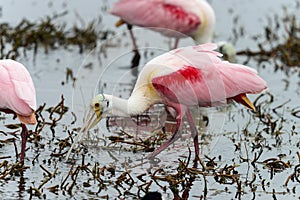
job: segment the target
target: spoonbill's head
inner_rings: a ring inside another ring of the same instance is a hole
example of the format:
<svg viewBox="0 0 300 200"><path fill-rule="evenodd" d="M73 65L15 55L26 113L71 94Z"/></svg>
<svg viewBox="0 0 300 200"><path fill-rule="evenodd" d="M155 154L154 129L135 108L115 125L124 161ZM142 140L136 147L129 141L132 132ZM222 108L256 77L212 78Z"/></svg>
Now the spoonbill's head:
<svg viewBox="0 0 300 200"><path fill-rule="evenodd" d="M223 58L228 61L232 63L235 63L236 61L236 50L233 44L225 41L222 41L217 43L218 47L218 51L223 54Z"/></svg>
<svg viewBox="0 0 300 200"><path fill-rule="evenodd" d="M101 119L107 117L110 112L110 107L111 95L101 94L99 94L95 96L90 105L90 108L87 113L85 121L81 130L83 131L87 131L92 128L99 123Z"/></svg>
<svg viewBox="0 0 300 200"><path fill-rule="evenodd" d="M66 161L67 161L69 157L72 150L77 142L81 140L82 136L88 133L89 130L99 123L101 119L107 116L111 109L110 102L112 98L112 96L110 95L100 94L96 96L95 96L90 105L90 107L85 117L85 120L83 125L78 133L78 134L74 139L73 143L68 152L66 157Z"/></svg>

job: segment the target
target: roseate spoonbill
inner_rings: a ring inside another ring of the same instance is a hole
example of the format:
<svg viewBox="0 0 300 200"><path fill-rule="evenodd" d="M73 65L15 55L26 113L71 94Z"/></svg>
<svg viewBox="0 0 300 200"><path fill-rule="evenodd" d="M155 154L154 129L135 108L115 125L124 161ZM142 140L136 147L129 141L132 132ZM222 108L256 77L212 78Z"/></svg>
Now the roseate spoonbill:
<svg viewBox="0 0 300 200"><path fill-rule="evenodd" d="M134 48L135 56L132 61L133 67L137 66L140 57L138 52L138 48L131 28L134 25L148 28L161 33L166 36L176 38L174 48L177 48L179 39L185 37L190 36L200 44L211 42L213 34L215 22L215 15L213 10L206 0L121 0L116 3L110 11L110 13L121 18L116 24L117 27L125 23L127 24Z"/></svg>
<svg viewBox="0 0 300 200"><path fill-rule="evenodd" d="M255 111L255 108L245 94L259 93L268 88L266 82L257 75L257 71L244 65L234 64L224 61L218 57L223 55L213 50L217 48L217 44L208 43L202 45L179 48L158 56L147 63L142 69L139 75L135 86L129 99L123 99L107 94L100 94L94 97L85 122L73 144L69 151L69 154L78 138L85 134L103 118L110 116L131 116L141 114L154 104L163 103L177 121L174 133L172 137L159 147L154 150L147 158L152 158L158 154L179 138L182 127L183 118L185 115L190 126L192 136L194 140L195 155L199 155L198 134L193 118L189 109L193 106L207 107L224 105L233 100Z"/></svg>
<svg viewBox="0 0 300 200"><path fill-rule="evenodd" d="M21 146L20 160L22 164L24 161L26 145L27 136L28 132L25 124L36 124L36 118L34 112L36 108L36 97L35 88L31 77L29 73L25 67L21 63L8 59L4 60L0 60L0 111L10 114L15 114L21 122L22 129L21 136L22 139Z"/></svg>

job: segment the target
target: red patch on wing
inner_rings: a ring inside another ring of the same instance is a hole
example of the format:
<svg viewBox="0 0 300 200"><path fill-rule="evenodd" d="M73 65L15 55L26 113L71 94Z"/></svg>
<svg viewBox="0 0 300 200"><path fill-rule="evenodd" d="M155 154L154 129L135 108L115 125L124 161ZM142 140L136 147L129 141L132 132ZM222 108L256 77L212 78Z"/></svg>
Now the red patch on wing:
<svg viewBox="0 0 300 200"><path fill-rule="evenodd" d="M199 17L194 14L195 13L190 13L186 12L183 8L175 5L168 4L164 4L163 6L165 11L170 13L176 20L181 21L186 21L186 23L192 27L196 27L200 25L201 21L200 23Z"/></svg>
<svg viewBox="0 0 300 200"><path fill-rule="evenodd" d="M194 84L193 83L202 79L202 72L200 69L190 66L186 66L174 72L167 75L162 76L158 77L152 79L152 84L155 89L162 95L162 98L166 98L171 99L174 101L178 101L178 97L175 93L181 90L189 89L191 88L186 88L184 87L189 87Z"/></svg>
<svg viewBox="0 0 300 200"><path fill-rule="evenodd" d="M198 80L202 77L202 71L199 69L191 66L187 66L182 68L176 72L174 72L180 74L178 75L184 77L185 80L193 81Z"/></svg>

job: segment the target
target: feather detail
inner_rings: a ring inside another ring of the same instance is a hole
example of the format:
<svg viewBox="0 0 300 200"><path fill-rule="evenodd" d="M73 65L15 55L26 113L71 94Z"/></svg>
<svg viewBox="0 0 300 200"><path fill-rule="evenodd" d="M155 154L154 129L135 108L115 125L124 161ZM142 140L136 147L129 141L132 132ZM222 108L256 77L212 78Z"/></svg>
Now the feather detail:
<svg viewBox="0 0 300 200"><path fill-rule="evenodd" d="M212 51L216 48L216 44L205 44L194 47L186 47L174 50L158 57L154 60L150 62L149 67L160 64L160 67L165 69L156 73L152 80L153 87L159 92L162 97L166 98L170 101L190 106L194 105L207 106L212 106L225 105L228 99L230 99L240 94L253 93L259 93L266 89L267 89L266 82L258 76L256 70L246 66L237 64L233 64L226 61L222 61L218 56L220 56L219 52Z"/></svg>
<svg viewBox="0 0 300 200"><path fill-rule="evenodd" d="M0 60L0 86L1 94L0 98L1 102L0 103L0 107L8 108L12 110L18 114L25 116L31 116L32 110L36 110L36 94L33 82L31 76L27 70L22 64L12 60L8 59L6 60Z"/></svg>

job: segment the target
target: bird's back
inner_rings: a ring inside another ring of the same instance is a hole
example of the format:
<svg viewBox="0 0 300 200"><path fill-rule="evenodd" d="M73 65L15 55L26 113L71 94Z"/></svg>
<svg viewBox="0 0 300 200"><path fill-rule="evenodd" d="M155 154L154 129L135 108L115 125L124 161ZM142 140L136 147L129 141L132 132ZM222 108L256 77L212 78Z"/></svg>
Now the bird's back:
<svg viewBox="0 0 300 200"><path fill-rule="evenodd" d="M31 76L27 70L22 64L12 60L6 59L8 60L0 60L0 108L5 108L10 109L17 113L17 114L26 116L31 115L36 108L36 94L33 82Z"/></svg>
<svg viewBox="0 0 300 200"><path fill-rule="evenodd" d="M226 61L222 61L219 57L220 53L213 51L217 46L214 44L204 44L199 46L179 48L164 54L148 62L140 74L144 77L143 73L148 74L148 82L150 81L157 92L164 98L188 105L212 106L226 104L228 99L232 98L240 94L251 93L258 93L267 88L266 83L263 79L258 76L256 70L243 65L233 64Z"/></svg>

